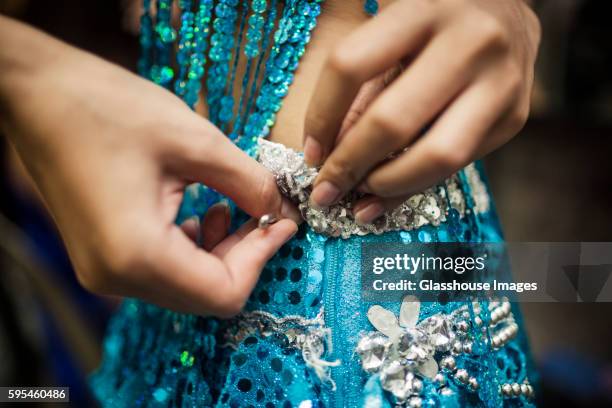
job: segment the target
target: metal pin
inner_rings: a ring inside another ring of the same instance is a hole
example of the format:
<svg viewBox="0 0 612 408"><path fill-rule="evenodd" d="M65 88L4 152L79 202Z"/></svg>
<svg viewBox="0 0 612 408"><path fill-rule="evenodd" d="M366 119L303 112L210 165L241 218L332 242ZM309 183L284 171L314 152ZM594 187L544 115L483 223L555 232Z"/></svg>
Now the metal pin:
<svg viewBox="0 0 612 408"><path fill-rule="evenodd" d="M259 229L266 229L272 224L273 224L278 221L278 219L275 215L271 214L265 214L259 218L258 225Z"/></svg>

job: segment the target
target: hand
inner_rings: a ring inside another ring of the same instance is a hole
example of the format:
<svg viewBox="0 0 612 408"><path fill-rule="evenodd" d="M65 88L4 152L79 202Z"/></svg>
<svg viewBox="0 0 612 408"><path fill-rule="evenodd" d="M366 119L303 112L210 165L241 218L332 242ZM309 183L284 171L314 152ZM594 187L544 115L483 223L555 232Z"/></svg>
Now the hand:
<svg viewBox="0 0 612 408"><path fill-rule="evenodd" d="M192 219L180 229L174 222L185 185L195 181L201 182L231 197L242 208L255 218L270 212L300 219L293 208L283 201L271 174L235 146L214 126L194 113L179 99L164 89L100 59L72 48L30 29L0 17L0 25L32 40L11 52L12 45L0 44L0 64L4 68L0 88L4 114L1 123L33 178L61 233L81 284L95 292L139 297L174 310L227 317L239 312L249 295L265 263L297 230L296 222L284 219L264 230L256 228L254 220L242 226L235 234L226 237L230 212L222 205L214 206L204 219L201 229L204 250L189 239L200 228ZM28 55L36 56L33 65L23 58Z"/></svg>
<svg viewBox="0 0 612 408"><path fill-rule="evenodd" d="M438 182L474 160L504 144L522 128L528 115L534 63L540 36L539 24L534 14L522 0L411 0L394 2L352 33L332 50L320 76L308 110L305 126L304 148L306 161L313 165L323 164L311 195L312 204L322 207L333 204L352 188L371 194L355 205L358 222L368 223L416 193ZM382 91L363 93L364 85L399 66L405 67ZM346 126L347 112L353 112L350 126Z"/></svg>

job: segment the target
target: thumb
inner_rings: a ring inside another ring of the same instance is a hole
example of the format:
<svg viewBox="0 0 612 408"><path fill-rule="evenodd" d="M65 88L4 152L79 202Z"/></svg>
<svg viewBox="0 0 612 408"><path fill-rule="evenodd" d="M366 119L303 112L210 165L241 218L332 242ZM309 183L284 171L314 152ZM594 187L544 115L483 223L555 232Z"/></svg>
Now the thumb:
<svg viewBox="0 0 612 408"><path fill-rule="evenodd" d="M301 220L301 216L295 207L287 200L283 198L278 189L275 178L272 174L254 159L241 150L217 129L207 123L210 129L203 139L200 134L198 139L202 140L199 146L191 150L184 163L185 177L204 184L231 198L242 209L250 215L257 218L267 214L279 215L283 218L290 218L298 224Z"/></svg>

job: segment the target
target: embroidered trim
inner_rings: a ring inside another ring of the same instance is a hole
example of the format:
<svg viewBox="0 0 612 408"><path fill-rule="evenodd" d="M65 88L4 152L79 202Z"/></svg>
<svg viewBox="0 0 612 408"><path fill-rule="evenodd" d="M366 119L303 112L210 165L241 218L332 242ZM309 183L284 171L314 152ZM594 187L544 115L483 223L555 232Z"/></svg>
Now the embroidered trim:
<svg viewBox="0 0 612 408"><path fill-rule="evenodd" d="M352 235L381 234L388 231L411 230L430 224L436 226L445 221L448 208L454 208L462 218L466 212L466 202L457 174L453 175L439 185L414 195L395 209L386 213L371 224L361 225L356 222L353 212L353 203L364 195L357 192L351 192L338 203L327 208L319 209L310 206L309 199L313 184L319 170L309 167L304 162L303 155L283 145L260 138L258 161L275 175L280 191L298 206L303 218L315 232L329 236L347 238ZM484 213L490 209L488 193L476 167L472 164L467 166L465 172L475 205L473 210L477 213Z"/></svg>
<svg viewBox="0 0 612 408"><path fill-rule="evenodd" d="M332 352L331 330L325 326L323 308L314 319L308 319L298 315L291 315L279 317L267 312L259 310L243 312L233 319L229 321L228 330L225 334L226 343L222 346L236 348L247 337L255 333L267 337L276 334L283 334L287 339L289 344L302 352L302 357L306 365L313 370L319 379L330 386L333 391L336 386L330 375L330 368L340 364L340 360L328 361L322 358L323 354Z"/></svg>

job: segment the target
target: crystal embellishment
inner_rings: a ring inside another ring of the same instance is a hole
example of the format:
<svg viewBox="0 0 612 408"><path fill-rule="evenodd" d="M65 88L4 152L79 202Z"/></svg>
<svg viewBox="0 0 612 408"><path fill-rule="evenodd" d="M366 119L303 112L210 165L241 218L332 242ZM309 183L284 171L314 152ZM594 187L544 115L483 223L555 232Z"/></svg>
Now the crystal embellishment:
<svg viewBox="0 0 612 408"><path fill-rule="evenodd" d="M303 155L283 145L260 138L258 159L260 163L275 175L278 187L282 193L298 206L303 218L315 232L328 236L346 238L355 235L380 234L390 231L408 231L427 225L437 226L447 220L447 210L453 208L462 218L466 212L466 198L461 188L461 181L457 174L451 176L440 185L432 187L411 197L397 208L387 212L373 223L361 225L356 222L353 212L353 204L364 195L357 192L350 192L338 203L327 208L320 209L310 206L309 199L313 184L318 174L318 169L306 166ZM471 164L465 170L469 190L478 195L472 199L476 204L474 212L489 211L488 194L476 168Z"/></svg>

